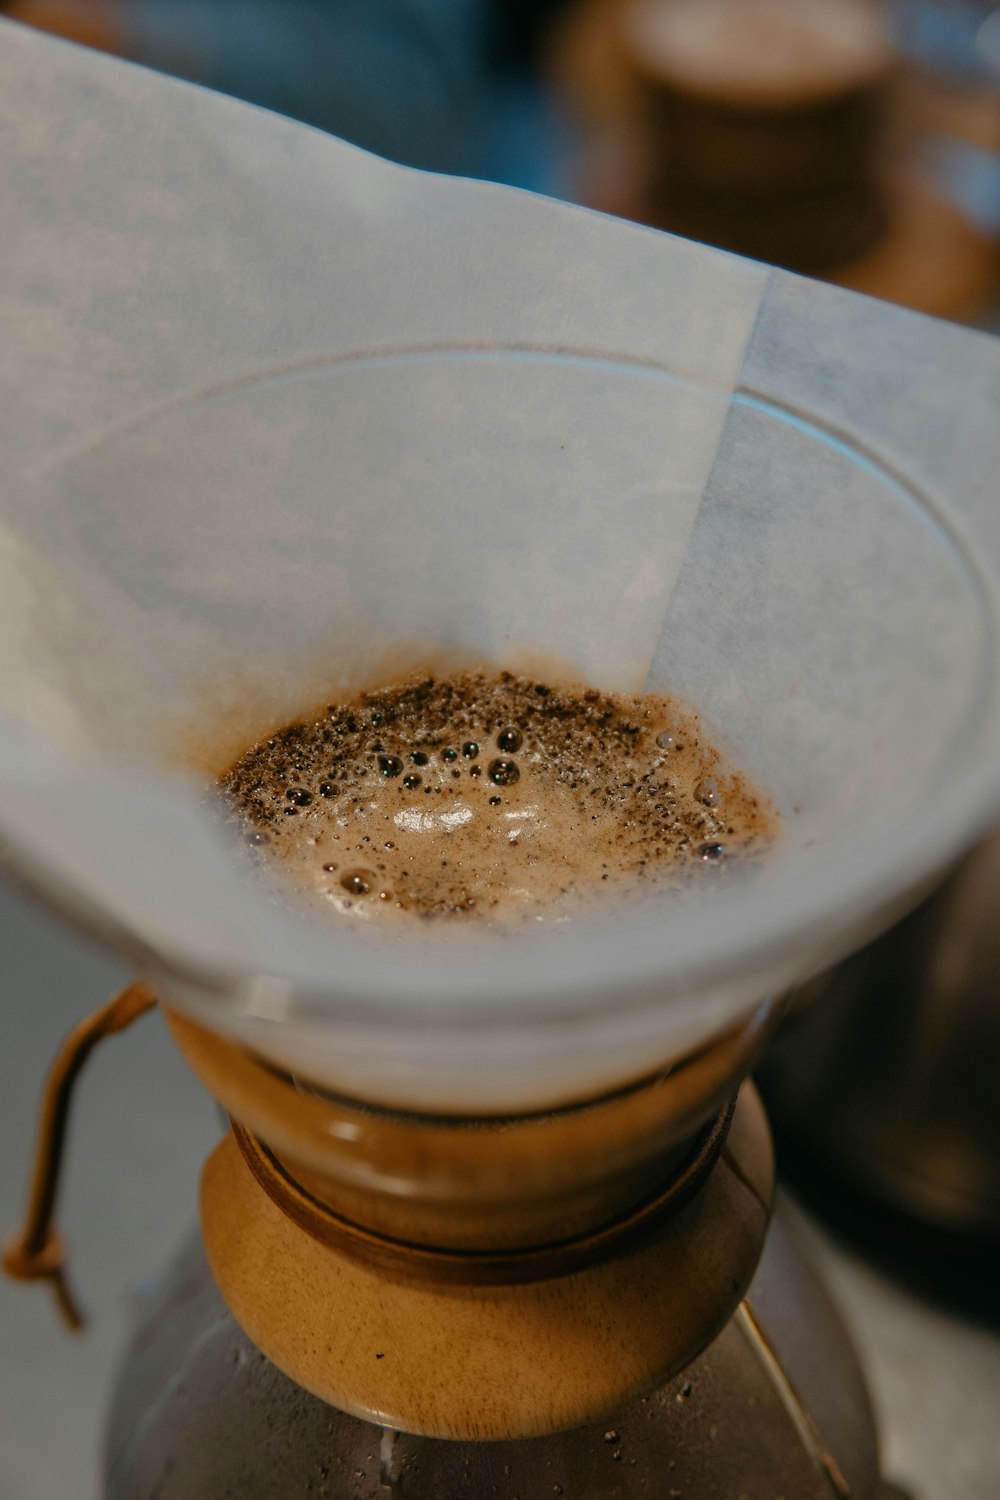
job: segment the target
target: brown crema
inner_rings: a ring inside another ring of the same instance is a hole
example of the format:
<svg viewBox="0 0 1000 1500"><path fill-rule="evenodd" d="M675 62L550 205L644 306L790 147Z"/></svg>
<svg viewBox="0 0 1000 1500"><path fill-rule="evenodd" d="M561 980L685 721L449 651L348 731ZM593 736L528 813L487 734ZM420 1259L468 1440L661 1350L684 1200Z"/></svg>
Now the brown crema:
<svg viewBox="0 0 1000 1500"><path fill-rule="evenodd" d="M767 798L708 744L696 715L668 697L613 695L586 688L561 688L506 672L476 671L410 678L279 730L247 751L218 782L224 808L249 858L286 877L278 886L289 897L356 919L400 922L448 917L476 927L568 918L595 894L632 902L655 890L722 878L728 868L762 853L774 837L777 819Z"/></svg>

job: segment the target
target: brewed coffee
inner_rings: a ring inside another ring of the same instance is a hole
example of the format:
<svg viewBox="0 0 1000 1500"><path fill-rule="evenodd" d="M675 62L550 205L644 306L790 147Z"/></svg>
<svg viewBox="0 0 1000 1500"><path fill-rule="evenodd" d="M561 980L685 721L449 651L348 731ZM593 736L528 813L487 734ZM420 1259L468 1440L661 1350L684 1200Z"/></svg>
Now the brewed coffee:
<svg viewBox="0 0 1000 1500"><path fill-rule="evenodd" d="M479 671L408 679L277 731L245 753L220 781L224 802L248 852L265 853L320 904L356 918L458 918L478 926L558 919L598 889L630 900L657 886L683 884L710 868L717 878L733 859L760 852L773 835L776 819L768 800L708 742L695 714L663 695L635 697L561 688L506 672Z"/></svg>

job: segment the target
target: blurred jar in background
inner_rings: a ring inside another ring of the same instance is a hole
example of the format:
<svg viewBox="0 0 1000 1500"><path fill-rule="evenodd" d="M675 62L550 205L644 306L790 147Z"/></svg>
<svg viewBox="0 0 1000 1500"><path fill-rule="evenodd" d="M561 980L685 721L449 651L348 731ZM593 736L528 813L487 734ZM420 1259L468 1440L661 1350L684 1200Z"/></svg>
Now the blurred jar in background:
<svg viewBox="0 0 1000 1500"><path fill-rule="evenodd" d="M801 271L822 271L841 265L869 248L884 230L886 215L880 172L880 150L887 86L896 62L877 12L861 0L635 0L624 13L626 47L649 95L649 120L659 138L658 169L648 185L656 221L690 236Z"/></svg>
<svg viewBox="0 0 1000 1500"><path fill-rule="evenodd" d="M596 207L943 316L979 320L995 295L998 272L996 242L928 163L925 126L910 103L913 66L897 45L893 7L875 0L579 0L559 22L550 55L553 83L577 119L579 139L574 195Z"/></svg>

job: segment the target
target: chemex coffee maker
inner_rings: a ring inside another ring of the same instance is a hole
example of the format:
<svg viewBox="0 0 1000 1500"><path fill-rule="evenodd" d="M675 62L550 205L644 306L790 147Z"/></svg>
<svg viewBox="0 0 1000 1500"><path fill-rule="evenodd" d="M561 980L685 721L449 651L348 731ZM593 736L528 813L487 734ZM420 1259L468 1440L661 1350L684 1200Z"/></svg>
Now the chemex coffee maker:
<svg viewBox="0 0 1000 1500"><path fill-rule="evenodd" d="M45 185L21 203L11 343L26 369L54 371L3 433L0 691L0 828L16 869L49 903L134 958L137 982L71 1037L49 1081L28 1222L5 1250L9 1272L46 1279L74 1311L53 1206L71 1082L94 1041L161 1004L179 1049L232 1122L202 1174L200 1239L160 1282L127 1353L109 1423L105 1485L109 1500L399 1496L870 1500L882 1495L872 1417L854 1355L826 1297L770 1215L773 1173L767 1126L748 1075L791 988L874 935L919 898L1000 806L1000 524L994 502L1000 350L994 342L659 234L518 193L404 171L265 113L10 29L0 52L3 104L31 121L8 177ZM241 877L204 807L205 787L249 741L313 703L379 683L388 669L454 652L485 663L543 662L570 682L676 693L776 800L784 828L768 860L694 904L658 903L483 946L369 939L285 913Z"/></svg>

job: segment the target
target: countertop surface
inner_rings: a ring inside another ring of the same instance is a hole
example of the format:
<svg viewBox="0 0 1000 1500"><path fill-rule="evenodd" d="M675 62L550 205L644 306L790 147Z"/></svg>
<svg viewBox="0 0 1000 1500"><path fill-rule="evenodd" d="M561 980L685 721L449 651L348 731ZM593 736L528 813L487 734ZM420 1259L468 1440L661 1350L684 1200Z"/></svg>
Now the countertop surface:
<svg viewBox="0 0 1000 1500"><path fill-rule="evenodd" d="M97 1500L101 1434L112 1373L126 1337L129 1290L160 1266L194 1223L198 1168L221 1130L216 1108L181 1062L157 1014L100 1048L84 1073L74 1110L60 1222L72 1248L71 1275L90 1322L77 1338L62 1331L47 1289L0 1282L0 1495L5 1500ZM996 1500L1000 1493L1000 1334L924 1302L845 1250L787 1194L785 1204L822 1267L861 1349L880 1417L886 1475L919 1500ZM5 958L0 996L0 1229L15 1226L22 1204L41 1079L62 1037L77 1019L107 998L130 977L114 961L65 933L12 890L0 884L0 947Z"/></svg>

